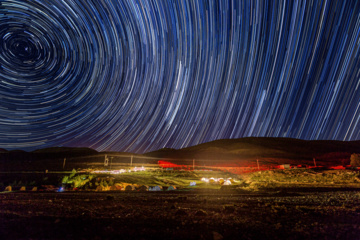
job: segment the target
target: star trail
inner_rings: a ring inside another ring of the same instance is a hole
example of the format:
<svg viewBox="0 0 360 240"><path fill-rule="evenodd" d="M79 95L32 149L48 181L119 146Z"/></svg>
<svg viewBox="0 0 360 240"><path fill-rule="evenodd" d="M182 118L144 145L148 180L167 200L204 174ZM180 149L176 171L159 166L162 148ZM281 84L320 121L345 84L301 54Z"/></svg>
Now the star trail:
<svg viewBox="0 0 360 240"><path fill-rule="evenodd" d="M360 1L298 1L158 0L1 0L0 5L0 148L31 150L55 146L88 147L101 151L108 150L142 153L163 148L181 148L219 139L249 137L287 137L305 139L360 140Z"/></svg>

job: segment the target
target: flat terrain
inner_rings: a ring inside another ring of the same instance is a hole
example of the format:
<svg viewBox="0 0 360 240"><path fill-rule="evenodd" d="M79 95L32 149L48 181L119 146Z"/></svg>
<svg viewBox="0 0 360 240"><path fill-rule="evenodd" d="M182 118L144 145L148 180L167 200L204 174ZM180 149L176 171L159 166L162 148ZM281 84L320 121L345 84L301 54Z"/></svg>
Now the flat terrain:
<svg viewBox="0 0 360 240"><path fill-rule="evenodd" d="M274 188L266 191L250 192L235 189L229 190L197 189L190 191L136 192L16 192L0 194L0 234L2 239L359 239L360 233L360 194L358 188Z"/></svg>

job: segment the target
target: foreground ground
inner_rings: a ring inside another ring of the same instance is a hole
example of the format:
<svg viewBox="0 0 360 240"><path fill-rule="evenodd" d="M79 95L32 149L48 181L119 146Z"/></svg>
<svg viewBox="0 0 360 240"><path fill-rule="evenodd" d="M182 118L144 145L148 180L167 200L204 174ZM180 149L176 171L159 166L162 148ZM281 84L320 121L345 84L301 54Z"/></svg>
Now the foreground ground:
<svg viewBox="0 0 360 240"><path fill-rule="evenodd" d="M60 193L52 192L17 192L0 194L0 235L2 239L161 239L359 239L360 233L360 193L358 188L274 188L266 191L250 192L237 189L230 190L198 189L189 191L155 192L67 192Z"/></svg>

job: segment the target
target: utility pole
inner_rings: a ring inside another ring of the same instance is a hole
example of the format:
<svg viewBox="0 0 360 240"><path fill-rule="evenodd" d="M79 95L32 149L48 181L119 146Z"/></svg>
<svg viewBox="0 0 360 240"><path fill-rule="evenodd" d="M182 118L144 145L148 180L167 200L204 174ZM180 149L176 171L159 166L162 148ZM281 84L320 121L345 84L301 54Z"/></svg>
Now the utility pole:
<svg viewBox="0 0 360 240"><path fill-rule="evenodd" d="M110 163L110 171L112 166L112 161L113 157L110 157L111 162Z"/></svg>
<svg viewBox="0 0 360 240"><path fill-rule="evenodd" d="M258 170L260 170L259 166L259 162L257 158L257 162Z"/></svg>
<svg viewBox="0 0 360 240"><path fill-rule="evenodd" d="M63 166L63 170L65 168L66 158L64 158Z"/></svg>
<svg viewBox="0 0 360 240"><path fill-rule="evenodd" d="M133 155L131 155L131 161L130 166L132 166L133 159Z"/></svg>
<svg viewBox="0 0 360 240"><path fill-rule="evenodd" d="M195 169L195 159L193 159L193 172Z"/></svg>
<svg viewBox="0 0 360 240"><path fill-rule="evenodd" d="M314 158L313 159L315 168L316 166L316 159Z"/></svg>
<svg viewBox="0 0 360 240"><path fill-rule="evenodd" d="M104 163L104 167L107 167L108 165L109 160L108 159L106 154L105 156Z"/></svg>

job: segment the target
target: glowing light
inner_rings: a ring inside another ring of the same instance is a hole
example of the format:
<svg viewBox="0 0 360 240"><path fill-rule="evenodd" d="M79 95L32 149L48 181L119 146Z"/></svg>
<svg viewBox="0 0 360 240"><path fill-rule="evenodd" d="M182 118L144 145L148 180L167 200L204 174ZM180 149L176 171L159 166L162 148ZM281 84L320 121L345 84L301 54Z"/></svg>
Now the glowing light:
<svg viewBox="0 0 360 240"><path fill-rule="evenodd" d="M139 168L137 167L136 167L132 170L135 172L142 171L146 171L146 170L143 166Z"/></svg>
<svg viewBox="0 0 360 240"><path fill-rule="evenodd" d="M229 178L225 180L222 178L216 178L210 177L212 178L201 178L201 181L207 183L217 183L221 185L230 185L235 182L232 178Z"/></svg>
<svg viewBox="0 0 360 240"><path fill-rule="evenodd" d="M209 183L209 179L207 178L202 178L201 181L208 183Z"/></svg>
<svg viewBox="0 0 360 240"><path fill-rule="evenodd" d="M121 170L95 170L91 171L91 173L98 174L114 174L114 175L118 174L122 174L128 172L128 171L124 169L119 169Z"/></svg>

